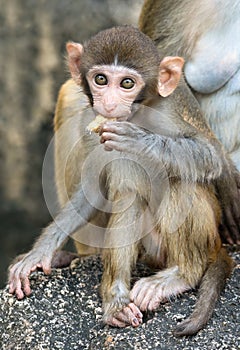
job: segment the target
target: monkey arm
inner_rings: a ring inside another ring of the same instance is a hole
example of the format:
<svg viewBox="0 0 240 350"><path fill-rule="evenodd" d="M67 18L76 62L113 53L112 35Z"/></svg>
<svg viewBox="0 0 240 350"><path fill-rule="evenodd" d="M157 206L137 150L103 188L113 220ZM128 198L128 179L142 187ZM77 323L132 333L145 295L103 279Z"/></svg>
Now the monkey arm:
<svg viewBox="0 0 240 350"><path fill-rule="evenodd" d="M198 42L185 66L185 77L191 87L196 91L200 93L207 94L211 93L219 89L233 77L240 68L240 49L238 43L240 40L240 34L239 30L240 22L238 18L229 25L228 21L227 24L220 27L222 28L217 27L203 35ZM239 90L239 84L238 86L238 92Z"/></svg>
<svg viewBox="0 0 240 350"><path fill-rule="evenodd" d="M38 268L42 268L45 274L50 274L51 270L51 262L55 251L61 248L61 247L71 234L79 227L84 225L92 216L95 212L98 200L96 197L96 205L91 205L85 197L83 190L80 188L72 197L71 199L60 212L53 222L44 230L42 234L33 246L32 250L10 268L9 277L9 292L16 295L18 299L22 299L26 295L30 295L31 293L29 275Z"/></svg>
<svg viewBox="0 0 240 350"><path fill-rule="evenodd" d="M221 150L215 144L210 142L204 135L194 132L175 135L170 135L166 136L153 133L146 130L134 124L127 122L116 122L114 123L108 123L103 126L101 141L109 149L114 149L123 152L136 155L139 159L143 159L150 168L157 166L161 163L167 171L170 177L178 177L185 181L195 182L200 181L210 181L217 178L221 175L223 167L222 154L220 155Z"/></svg>

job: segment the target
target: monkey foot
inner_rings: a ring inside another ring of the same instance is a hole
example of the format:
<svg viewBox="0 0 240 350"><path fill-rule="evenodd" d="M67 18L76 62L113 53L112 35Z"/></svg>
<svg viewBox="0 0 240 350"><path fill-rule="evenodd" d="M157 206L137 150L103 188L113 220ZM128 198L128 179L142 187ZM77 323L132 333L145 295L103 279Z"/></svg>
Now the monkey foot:
<svg viewBox="0 0 240 350"><path fill-rule="evenodd" d="M143 316L138 307L133 303L129 303L127 306L123 307L123 309L119 311L109 315L106 315L104 318L105 323L111 326L118 327L125 327L130 325L134 327L138 327L142 322L142 318Z"/></svg>
<svg viewBox="0 0 240 350"><path fill-rule="evenodd" d="M178 271L178 267L173 267L159 272L156 275L141 279L135 283L130 293L130 298L140 309L142 311L150 310L151 311L156 309L161 303L166 301L172 297L180 294L192 288L179 276Z"/></svg>
<svg viewBox="0 0 240 350"><path fill-rule="evenodd" d="M192 318L190 317L180 323L175 327L174 332L173 332L176 337L187 336L196 334L204 325L207 322L201 322L201 318Z"/></svg>

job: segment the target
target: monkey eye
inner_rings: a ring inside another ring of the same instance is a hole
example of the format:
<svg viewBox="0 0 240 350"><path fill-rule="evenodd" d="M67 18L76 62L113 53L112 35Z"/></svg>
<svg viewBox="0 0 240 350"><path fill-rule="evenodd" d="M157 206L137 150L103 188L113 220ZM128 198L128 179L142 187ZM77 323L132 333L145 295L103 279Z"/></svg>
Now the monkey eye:
<svg viewBox="0 0 240 350"><path fill-rule="evenodd" d="M122 80L120 84L121 87L125 89L129 89L134 88L132 87L136 84L135 83L131 78L126 78Z"/></svg>
<svg viewBox="0 0 240 350"><path fill-rule="evenodd" d="M106 76L102 74L97 74L95 77L95 83L98 85L107 85L108 82Z"/></svg>

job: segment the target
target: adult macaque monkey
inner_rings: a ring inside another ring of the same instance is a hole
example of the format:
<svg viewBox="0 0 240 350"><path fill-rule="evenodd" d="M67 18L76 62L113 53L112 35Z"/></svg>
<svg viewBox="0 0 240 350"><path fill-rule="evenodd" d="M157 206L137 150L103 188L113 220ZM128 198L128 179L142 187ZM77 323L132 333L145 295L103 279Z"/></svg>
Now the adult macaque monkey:
<svg viewBox="0 0 240 350"><path fill-rule="evenodd" d="M139 23L140 29L153 40L163 55L178 55L184 58L185 62L184 71L186 79L199 102L202 110L212 130L222 143L237 167L240 171L240 44L240 0L224 1L193 1L183 0L179 1L173 0L145 0ZM236 174L236 182L238 189L229 187L229 197L230 198L221 197L226 190L222 184L218 189L223 211L222 237L230 243L240 243L240 187L239 174ZM228 199L232 198L231 204Z"/></svg>
<svg viewBox="0 0 240 350"><path fill-rule="evenodd" d="M203 327L211 315L216 301L232 268L232 262L221 245L218 228L221 213L212 182L232 180L231 168L219 142L213 137L200 112L196 101L181 76L183 59L179 57L161 57L152 41L138 30L129 26L124 26L102 31L83 45L76 43L67 43L68 61L72 79L64 84L60 92L55 115L56 145L56 176L62 211L44 231L29 253L11 268L9 277L10 291L20 299L31 293L29 278L30 273L40 266L45 273L50 273L53 256L69 235L89 222L106 227L103 255L104 270L101 289L103 301L104 321L108 324L121 327L129 325L136 327L142 323L142 311L155 309L164 301L200 284L200 296L192 315L176 327L175 334L179 336L193 334ZM81 114L82 88L96 114L117 120L104 123L100 129L99 135L86 133L86 128L90 121L88 114ZM139 255L160 270L155 275L139 280L130 292L131 269ZM101 186L101 191L112 204L111 213L100 213L102 197L87 192L83 185L86 180L93 186L98 181ZM166 183L165 173L169 186L168 196L160 199ZM136 196L129 205L124 205L133 192ZM189 209L182 222L181 215L187 205ZM100 155L93 157L96 146L100 147ZM84 246L79 243L76 248L82 255ZM63 129L74 119L74 127ZM86 160L93 159L86 171ZM83 168L88 179L80 175ZM148 114L148 106L154 109ZM100 174L100 178L95 178L95 173ZM140 106L146 106L142 113Z"/></svg>

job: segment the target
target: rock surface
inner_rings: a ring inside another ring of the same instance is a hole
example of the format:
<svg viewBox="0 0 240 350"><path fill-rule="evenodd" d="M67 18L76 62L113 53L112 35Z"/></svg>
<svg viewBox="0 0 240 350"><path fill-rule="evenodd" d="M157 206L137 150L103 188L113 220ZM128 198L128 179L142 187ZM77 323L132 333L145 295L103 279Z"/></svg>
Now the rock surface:
<svg viewBox="0 0 240 350"><path fill-rule="evenodd" d="M196 301L197 291L188 293L161 306L159 310L145 315L143 325L135 329L129 327L122 329L104 326L101 319L102 313L99 292L102 270L100 257L89 257L80 261L74 260L70 268L54 270L51 276L44 276L42 272L34 273L31 278L33 291L31 297L18 301L5 290L0 292L1 307L0 314L1 349L6 350L77 350L88 349L94 350L109 349L126 350L133 349L138 350L157 349L212 350L220 349L237 350L240 346L240 306L239 288L240 268L240 250L231 252L237 264L216 308L213 316L206 327L195 336L187 338L175 338L172 334L175 325L189 315ZM133 281L140 276L149 275L149 269L139 264L133 275Z"/></svg>

